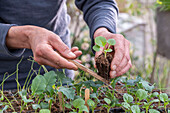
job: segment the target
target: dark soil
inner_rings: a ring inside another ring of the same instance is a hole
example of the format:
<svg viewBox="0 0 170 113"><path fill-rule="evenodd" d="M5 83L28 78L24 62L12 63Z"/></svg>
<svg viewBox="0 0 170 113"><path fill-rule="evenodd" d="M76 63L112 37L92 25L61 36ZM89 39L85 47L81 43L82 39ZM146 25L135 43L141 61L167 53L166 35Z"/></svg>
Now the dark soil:
<svg viewBox="0 0 170 113"><path fill-rule="evenodd" d="M104 53L100 55L96 58L96 66L98 70L98 74L104 78L108 80L110 79L110 74L109 76L110 69L110 65L113 58L114 57L110 54L108 52L105 59Z"/></svg>

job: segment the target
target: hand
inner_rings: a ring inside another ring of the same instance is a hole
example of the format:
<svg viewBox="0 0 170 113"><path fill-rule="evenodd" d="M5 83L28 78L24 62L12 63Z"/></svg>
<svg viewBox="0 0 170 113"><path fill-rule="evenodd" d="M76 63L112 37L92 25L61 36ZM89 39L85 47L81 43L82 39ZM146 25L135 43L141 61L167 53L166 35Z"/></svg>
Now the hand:
<svg viewBox="0 0 170 113"><path fill-rule="evenodd" d="M65 45L58 35L50 31L40 27L32 26L13 26L15 27L11 27L6 38L6 44L8 47L9 48L25 48L32 49L34 57L34 60L40 64L41 65L48 65L57 69L64 68L76 70L78 69L76 65L66 60L66 58L69 59L75 59L83 53L77 49L79 48L75 47L74 47L70 50L67 45Z"/></svg>
<svg viewBox="0 0 170 113"><path fill-rule="evenodd" d="M114 52L114 57L111 63L111 67L110 76L112 78L118 77L118 76L122 75L128 71L131 67L132 66L130 57L129 52L129 50L130 42L123 37L123 36L119 34L115 34L111 33L105 28L100 28L96 30L94 34L94 38L96 38L98 36L102 36L106 38L107 40L113 38L111 39L115 39L116 43L114 46L115 54ZM102 52L100 51L101 52L96 52L95 57L99 56Z"/></svg>

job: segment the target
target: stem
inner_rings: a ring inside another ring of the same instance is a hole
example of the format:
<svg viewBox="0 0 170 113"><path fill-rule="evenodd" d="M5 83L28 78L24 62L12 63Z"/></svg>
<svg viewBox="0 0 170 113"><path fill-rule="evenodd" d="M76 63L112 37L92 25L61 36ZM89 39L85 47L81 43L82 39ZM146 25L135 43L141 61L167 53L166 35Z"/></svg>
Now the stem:
<svg viewBox="0 0 170 113"><path fill-rule="evenodd" d="M104 52L104 55L106 59L106 52Z"/></svg>
<svg viewBox="0 0 170 113"><path fill-rule="evenodd" d="M17 70L16 75L17 87L18 93L19 91L19 86L18 77L18 73L19 67L18 69L19 65L24 57L23 56L17 65L16 70Z"/></svg>
<svg viewBox="0 0 170 113"><path fill-rule="evenodd" d="M31 65L31 68L26 79L24 84L23 89L25 89L26 84L31 73L33 67L34 61L33 61Z"/></svg>
<svg viewBox="0 0 170 113"><path fill-rule="evenodd" d="M8 99L2 92L1 90L1 93L5 98L10 106L13 110L15 113L15 110L12 105L10 101Z"/></svg>

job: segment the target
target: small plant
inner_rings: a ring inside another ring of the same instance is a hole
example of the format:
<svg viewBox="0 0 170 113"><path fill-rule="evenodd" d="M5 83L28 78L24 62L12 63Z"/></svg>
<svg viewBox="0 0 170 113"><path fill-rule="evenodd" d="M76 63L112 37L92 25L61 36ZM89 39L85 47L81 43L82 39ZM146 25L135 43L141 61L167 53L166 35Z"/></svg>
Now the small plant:
<svg viewBox="0 0 170 113"><path fill-rule="evenodd" d="M105 59L106 57L106 53L108 52L112 52L113 51L110 47L110 46L114 46L116 43L117 42L113 39L110 39L106 40L106 38L101 36L99 36L95 38L95 44L97 44L93 46L93 50L97 51L95 52L101 51L101 48L102 46L104 49L102 51L104 53ZM107 48L106 49L106 44L109 44Z"/></svg>

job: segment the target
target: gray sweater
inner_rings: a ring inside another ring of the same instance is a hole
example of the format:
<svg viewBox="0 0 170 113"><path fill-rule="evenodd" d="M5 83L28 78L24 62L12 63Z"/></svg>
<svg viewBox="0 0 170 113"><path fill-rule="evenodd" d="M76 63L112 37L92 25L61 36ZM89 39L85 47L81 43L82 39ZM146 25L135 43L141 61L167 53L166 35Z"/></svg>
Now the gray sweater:
<svg viewBox="0 0 170 113"><path fill-rule="evenodd" d="M30 71L32 62L27 59L32 59L32 51L28 49L19 49L11 50L7 48L5 44L5 40L7 33L11 26L32 25L39 26L47 29L52 31L61 37L64 43L66 43L70 48L70 42L68 25L70 20L70 18L67 13L67 9L66 7L65 0L0 0L0 85L2 81L5 74L5 77L15 72L16 72L17 65L22 58L23 58L21 62L18 66L19 70L18 71L18 77L20 85L23 86L25 80L28 75L29 71ZM115 0L75 0L75 3L79 9L83 11L84 16L84 20L85 20L90 29L90 36L92 40L92 44L94 43L93 38L93 34L96 29L100 27L106 27L110 32L115 33L116 31L116 19L118 11L116 5ZM15 79L17 74L14 74L5 81L4 86L5 89L16 89L16 83ZM32 67L33 67L31 73L35 72L32 78L34 78L40 67L37 63L34 63ZM72 78L74 77L72 70L66 70L66 75ZM54 70L54 68L47 66L45 67L49 70ZM39 69L42 75L44 73L43 69Z"/></svg>

